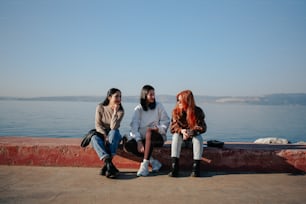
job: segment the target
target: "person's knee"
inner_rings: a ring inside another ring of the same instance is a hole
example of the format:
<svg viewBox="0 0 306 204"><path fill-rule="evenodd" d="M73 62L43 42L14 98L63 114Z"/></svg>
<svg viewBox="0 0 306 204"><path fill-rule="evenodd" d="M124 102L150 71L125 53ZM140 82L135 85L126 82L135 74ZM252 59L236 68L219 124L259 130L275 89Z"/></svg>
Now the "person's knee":
<svg viewBox="0 0 306 204"><path fill-rule="evenodd" d="M122 138L120 133L118 129L114 129L116 130L111 130L108 135L110 140L120 141L121 139Z"/></svg>
<svg viewBox="0 0 306 204"><path fill-rule="evenodd" d="M203 143L203 139L201 135L200 135L193 137L193 144L195 142L200 144Z"/></svg>
<svg viewBox="0 0 306 204"><path fill-rule="evenodd" d="M99 139L100 140L102 139L96 135L93 135L91 138L91 142L96 143L98 143Z"/></svg>
<svg viewBox="0 0 306 204"><path fill-rule="evenodd" d="M180 137L182 136L180 135L176 133L172 135L172 140L178 141L179 140L179 136Z"/></svg>

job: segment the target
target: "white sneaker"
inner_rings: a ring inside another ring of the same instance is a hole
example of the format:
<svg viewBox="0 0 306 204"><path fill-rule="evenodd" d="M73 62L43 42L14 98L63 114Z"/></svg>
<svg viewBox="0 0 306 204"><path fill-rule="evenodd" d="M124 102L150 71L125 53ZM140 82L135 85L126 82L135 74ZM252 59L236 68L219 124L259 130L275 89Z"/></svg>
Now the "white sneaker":
<svg viewBox="0 0 306 204"><path fill-rule="evenodd" d="M162 166L162 165L158 160L154 159L150 159L150 163L152 168L152 172L158 172Z"/></svg>
<svg viewBox="0 0 306 204"><path fill-rule="evenodd" d="M149 172L148 167L148 162L142 162L138 171L137 174L138 177L143 176L148 176Z"/></svg>

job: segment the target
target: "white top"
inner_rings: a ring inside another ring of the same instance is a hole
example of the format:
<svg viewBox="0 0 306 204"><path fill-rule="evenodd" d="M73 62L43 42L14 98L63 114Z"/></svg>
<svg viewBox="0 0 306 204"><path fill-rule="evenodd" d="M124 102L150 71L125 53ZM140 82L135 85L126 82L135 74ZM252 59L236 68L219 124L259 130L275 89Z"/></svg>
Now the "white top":
<svg viewBox="0 0 306 204"><path fill-rule="evenodd" d="M147 127L151 127L156 126L158 127L158 131L163 137L164 141L166 141L166 134L170 123L170 119L164 107L161 103L156 102L156 106L155 109L149 109L146 111L144 111L141 105L142 104L137 105L134 110L134 112L131 123L131 129L130 136L137 141L144 139L145 139L145 135Z"/></svg>

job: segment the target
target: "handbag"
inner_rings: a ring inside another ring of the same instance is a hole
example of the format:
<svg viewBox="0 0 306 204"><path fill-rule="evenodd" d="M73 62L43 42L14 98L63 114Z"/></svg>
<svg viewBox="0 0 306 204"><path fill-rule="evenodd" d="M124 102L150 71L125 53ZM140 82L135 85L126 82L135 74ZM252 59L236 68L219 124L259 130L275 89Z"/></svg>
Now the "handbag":
<svg viewBox="0 0 306 204"><path fill-rule="evenodd" d="M224 142L223 142L216 140L211 140L207 141L207 146L209 147L213 147L222 148L224 146Z"/></svg>
<svg viewBox="0 0 306 204"><path fill-rule="evenodd" d="M89 145L91 140L91 138L93 135L97 135L97 133L96 129L91 129L88 133L84 135L80 145L81 147L85 147Z"/></svg>

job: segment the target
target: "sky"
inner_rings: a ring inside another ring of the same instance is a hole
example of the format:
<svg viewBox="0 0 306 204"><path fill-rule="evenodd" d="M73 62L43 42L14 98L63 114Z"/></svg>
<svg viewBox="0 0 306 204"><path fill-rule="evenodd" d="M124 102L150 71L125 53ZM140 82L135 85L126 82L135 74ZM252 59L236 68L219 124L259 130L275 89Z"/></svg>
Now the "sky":
<svg viewBox="0 0 306 204"><path fill-rule="evenodd" d="M258 96L276 93L306 93L306 0L148 0L0 0L0 96L32 97L51 96L104 96L109 88L115 87L120 89L123 95L139 95L143 85L149 84L153 86L157 95L162 94L174 95L182 90L191 89L195 95L218 96Z"/></svg>

